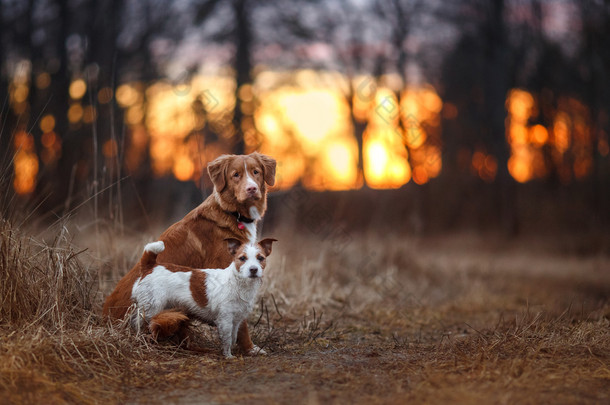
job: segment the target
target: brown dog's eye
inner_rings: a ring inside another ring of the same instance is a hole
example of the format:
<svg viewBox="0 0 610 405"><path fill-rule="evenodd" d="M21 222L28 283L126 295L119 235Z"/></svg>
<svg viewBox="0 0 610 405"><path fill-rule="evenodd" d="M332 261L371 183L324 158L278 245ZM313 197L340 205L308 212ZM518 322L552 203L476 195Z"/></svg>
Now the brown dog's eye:
<svg viewBox="0 0 610 405"><path fill-rule="evenodd" d="M236 171L233 175L234 178L238 178L239 177L239 173L237 172Z"/></svg>
<svg viewBox="0 0 610 405"><path fill-rule="evenodd" d="M264 257L259 255L257 258L257 260L261 262L265 259Z"/></svg>
<svg viewBox="0 0 610 405"><path fill-rule="evenodd" d="M239 257L239 260L245 262L247 260L246 256L243 256Z"/></svg>
<svg viewBox="0 0 610 405"><path fill-rule="evenodd" d="M255 169L253 171L254 176L255 175L259 174L259 170Z"/></svg>

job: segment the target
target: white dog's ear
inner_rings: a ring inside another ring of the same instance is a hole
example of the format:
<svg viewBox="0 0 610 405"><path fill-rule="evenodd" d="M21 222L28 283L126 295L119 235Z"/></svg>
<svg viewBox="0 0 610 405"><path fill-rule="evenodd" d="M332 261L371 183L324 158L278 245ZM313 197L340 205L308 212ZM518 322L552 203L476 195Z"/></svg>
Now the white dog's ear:
<svg viewBox="0 0 610 405"><path fill-rule="evenodd" d="M250 154L262 165L264 173L264 180L269 186L273 186L275 184L276 164L276 160L266 155L257 152Z"/></svg>
<svg viewBox="0 0 610 405"><path fill-rule="evenodd" d="M272 243L278 240L271 238L267 238L260 241L259 244L263 250L265 256L269 256L271 254L272 250Z"/></svg>
<svg viewBox="0 0 610 405"><path fill-rule="evenodd" d="M234 256L242 244L240 240L232 238L228 238L224 240L227 242L227 246L229 251L232 256Z"/></svg>
<svg viewBox="0 0 610 405"><path fill-rule="evenodd" d="M231 159L234 158L234 155L222 155L213 161L208 164L207 169L208 173L217 192L219 193L223 191L226 185L226 178L227 168Z"/></svg>

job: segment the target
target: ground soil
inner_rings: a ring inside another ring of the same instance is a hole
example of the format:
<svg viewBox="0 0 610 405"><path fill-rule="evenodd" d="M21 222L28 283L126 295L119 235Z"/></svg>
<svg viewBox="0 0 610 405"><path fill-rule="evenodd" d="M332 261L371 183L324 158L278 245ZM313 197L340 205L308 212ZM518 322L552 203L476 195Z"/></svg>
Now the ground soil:
<svg viewBox="0 0 610 405"><path fill-rule="evenodd" d="M371 264L377 271L362 269L325 276L325 282L337 290L327 289L328 297L302 303L276 302L279 291L268 289L253 321L255 340L267 348L269 355L226 361L219 354L213 331L202 330L207 337L199 343L210 352L203 355L181 355L153 370L176 381L175 389L158 391L149 386L126 390L126 399L133 402L220 403L404 403L607 403L610 399L610 261L602 256L580 257L555 251L547 245L534 246L530 243L509 243L461 237L404 240L403 245L381 240L384 254ZM340 258L320 258L322 268L333 267Z"/></svg>
<svg viewBox="0 0 610 405"><path fill-rule="evenodd" d="M314 236L276 233L279 241L270 258L261 299L250 319L252 339L269 353L265 356L241 357L229 361L222 358L214 327L195 324L190 349L169 342L155 343L126 329L113 329L94 316L89 326L62 335L0 330L0 356L7 365L1 369L0 402L21 403L317 403L609 403L610 395L610 259L602 253L577 254L577 250L559 248L553 239L511 240L477 235L413 238L374 234L352 235L345 245L321 244ZM117 280L105 274L96 308ZM127 251L140 251L140 241L120 245ZM39 339L37 345L25 346L31 339Z"/></svg>

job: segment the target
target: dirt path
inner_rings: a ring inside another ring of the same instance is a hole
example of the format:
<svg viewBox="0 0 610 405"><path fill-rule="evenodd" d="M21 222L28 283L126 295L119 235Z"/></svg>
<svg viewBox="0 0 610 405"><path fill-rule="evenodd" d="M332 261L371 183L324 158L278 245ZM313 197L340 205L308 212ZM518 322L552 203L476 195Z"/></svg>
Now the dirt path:
<svg viewBox="0 0 610 405"><path fill-rule="evenodd" d="M322 320L314 321L310 309L304 321L268 311L253 331L258 340L267 342L270 356L225 361L216 353L213 333L207 330L205 344L212 353L202 357L188 355L170 365L164 364L168 378L176 378L176 388L168 392L146 388L126 393L129 401L145 403L326 403L398 403L413 402L438 403L607 403L610 399L610 288L607 259L567 257L507 249L500 252L472 252L445 246L441 251L419 250L416 262L408 269L377 273L380 278L360 278L357 283L377 288L378 296L361 306L357 291L341 302L325 306ZM184 378L178 377L174 368L181 368Z"/></svg>
<svg viewBox="0 0 610 405"><path fill-rule="evenodd" d="M533 246L530 242L503 244L487 239L463 237L420 239L360 235L339 252L323 249L315 238L285 237L270 261L261 301L250 318L253 341L267 349L270 355L226 361L220 354L215 329L198 325L194 344L207 353L189 351L170 344L155 344L145 335L137 335L128 327L112 328L97 318L86 318L60 329L37 328L32 322L26 329L0 328L0 403L141 403L146 404L187 403L307 403L408 403L610 403L610 259L604 255L588 256Z"/></svg>
<svg viewBox="0 0 610 405"><path fill-rule="evenodd" d="M465 336L459 338L445 338L444 343L432 344L415 344L399 346L384 339L350 336L355 341L332 343L329 348L310 347L297 353L284 352L274 353L264 358L245 358L234 361L225 361L219 357L175 362L173 366L180 369L184 377L179 377L175 370L167 370L167 378L176 378L176 389L169 392L147 388L128 392L128 402L153 403L402 403L409 401L436 403L602 403L610 399L607 349L586 344L544 347L544 337L525 344L515 337L513 342L503 342L507 335L485 342L482 337ZM594 328L609 326L606 322L590 325Z"/></svg>

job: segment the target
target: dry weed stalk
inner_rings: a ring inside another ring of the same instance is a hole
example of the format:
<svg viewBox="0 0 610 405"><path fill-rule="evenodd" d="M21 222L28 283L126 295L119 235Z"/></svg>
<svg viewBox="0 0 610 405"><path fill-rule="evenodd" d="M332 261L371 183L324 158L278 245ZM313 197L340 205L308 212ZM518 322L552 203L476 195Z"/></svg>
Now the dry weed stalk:
<svg viewBox="0 0 610 405"><path fill-rule="evenodd" d="M151 344L145 335L136 335L128 325L105 325L98 315L101 298L97 292L97 267L83 263L79 258L84 251L76 249L64 227L57 233L57 237L48 244L25 235L23 231L14 227L9 220L3 219L0 223L0 402L33 402L40 401L80 403L97 403L102 399L119 400L126 394L119 388L128 381L128 385L138 384L142 367L154 358L166 362L176 356L176 349Z"/></svg>
<svg viewBox="0 0 610 405"><path fill-rule="evenodd" d="M79 252L74 250L65 232L60 233L52 243L48 245L22 235L20 231L11 227L8 221L1 221L0 226L0 294L2 301L0 308L0 324L23 328L43 326L49 330L62 329L86 322L90 315L96 291L96 275L94 271L87 270L78 259Z"/></svg>

